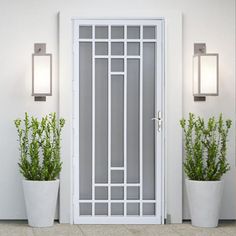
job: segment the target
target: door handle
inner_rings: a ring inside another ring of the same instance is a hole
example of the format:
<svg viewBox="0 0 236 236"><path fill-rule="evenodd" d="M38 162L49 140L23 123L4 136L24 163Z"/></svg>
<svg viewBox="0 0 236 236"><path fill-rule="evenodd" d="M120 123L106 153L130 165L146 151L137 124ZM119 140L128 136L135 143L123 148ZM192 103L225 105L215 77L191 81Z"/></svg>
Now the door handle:
<svg viewBox="0 0 236 236"><path fill-rule="evenodd" d="M157 115L158 116L151 119L157 122L157 131L160 132L162 127L162 123L163 119L162 121L161 111L158 111Z"/></svg>

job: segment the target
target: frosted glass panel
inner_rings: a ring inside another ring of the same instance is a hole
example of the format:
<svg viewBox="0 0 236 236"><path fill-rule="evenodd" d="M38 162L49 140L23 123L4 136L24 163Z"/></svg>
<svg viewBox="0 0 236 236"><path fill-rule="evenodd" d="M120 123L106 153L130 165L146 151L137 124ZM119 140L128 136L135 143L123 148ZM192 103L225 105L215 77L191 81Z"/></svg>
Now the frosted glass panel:
<svg viewBox="0 0 236 236"><path fill-rule="evenodd" d="M111 55L124 55L124 43L117 42L113 42L112 44L111 42Z"/></svg>
<svg viewBox="0 0 236 236"><path fill-rule="evenodd" d="M207 56L201 55L203 56L200 56L201 69L200 74L201 81L200 86L201 86L200 91L201 93L206 94L217 94L217 84L218 80L217 76L217 56L215 55Z"/></svg>
<svg viewBox="0 0 236 236"><path fill-rule="evenodd" d="M108 37L108 26L96 26L95 29L95 38L98 39L107 39Z"/></svg>
<svg viewBox="0 0 236 236"><path fill-rule="evenodd" d="M108 215L108 204L106 203L95 203L95 215Z"/></svg>
<svg viewBox="0 0 236 236"><path fill-rule="evenodd" d="M143 29L143 38L146 39L155 39L156 37L156 27L154 26L144 26Z"/></svg>
<svg viewBox="0 0 236 236"><path fill-rule="evenodd" d="M124 215L124 204L122 203L111 203L111 215Z"/></svg>
<svg viewBox="0 0 236 236"><path fill-rule="evenodd" d="M127 29L127 38L130 39L139 39L140 37L140 27L138 26L128 26Z"/></svg>
<svg viewBox="0 0 236 236"><path fill-rule="evenodd" d="M91 39L92 37L92 26L80 26L79 29L79 38L84 39Z"/></svg>
<svg viewBox="0 0 236 236"><path fill-rule="evenodd" d="M35 94L50 94L51 92L51 56L47 55L33 55L33 67L34 65L33 72L33 83L34 81L33 92Z"/></svg>
<svg viewBox="0 0 236 236"><path fill-rule="evenodd" d="M108 43L102 42L99 42L95 43L95 54L98 55L107 55L108 53Z"/></svg>
<svg viewBox="0 0 236 236"><path fill-rule="evenodd" d="M123 200L124 198L124 187L111 187L111 200Z"/></svg>
<svg viewBox="0 0 236 236"><path fill-rule="evenodd" d="M79 127L80 130L79 135L80 144L79 153L79 167L80 165L79 171L80 179L79 177L80 185L79 183L80 189L80 199L92 199L92 142L91 144L92 136L92 125L91 127L92 121L92 43L80 43L79 58L80 58L79 63L80 70L79 71L79 84L80 82L79 91L79 114L80 112Z"/></svg>
<svg viewBox="0 0 236 236"><path fill-rule="evenodd" d="M146 201L146 199L155 199L155 128L154 123L151 119L155 116L155 43L144 43L143 50L143 79L144 77L143 84L143 197Z"/></svg>
<svg viewBox="0 0 236 236"><path fill-rule="evenodd" d="M111 183L124 183L124 174L123 170L111 170Z"/></svg>
<svg viewBox="0 0 236 236"><path fill-rule="evenodd" d="M95 179L96 183L108 183L108 175L107 171L108 165L108 146L107 142L108 136L108 126L107 128L108 118L107 114L108 112L108 59L96 59L95 64L95 91L96 89L95 98L95 117L96 115L95 124Z"/></svg>
<svg viewBox="0 0 236 236"><path fill-rule="evenodd" d="M124 27L122 26L111 26L111 38L114 39L123 39L124 37Z"/></svg>
<svg viewBox="0 0 236 236"><path fill-rule="evenodd" d="M140 43L135 43L131 42L133 43L127 43L127 55L140 55Z"/></svg>
<svg viewBox="0 0 236 236"><path fill-rule="evenodd" d="M139 156L139 94L140 72L139 74L140 68L140 63L138 59L127 59L127 91L128 89L127 96L127 170L128 168L127 175L127 179L128 183L139 183L139 166L140 168L139 161L140 163Z"/></svg>
<svg viewBox="0 0 236 236"><path fill-rule="evenodd" d="M111 59L111 72L123 72L124 70L124 60L122 59Z"/></svg>
<svg viewBox="0 0 236 236"><path fill-rule="evenodd" d="M144 203L143 206L143 215L155 215L155 203Z"/></svg>
<svg viewBox="0 0 236 236"><path fill-rule="evenodd" d="M140 191L139 187L133 186L131 187L127 187L127 199L130 200L139 200L140 198Z"/></svg>
<svg viewBox="0 0 236 236"><path fill-rule="evenodd" d="M108 187L95 187L95 200L108 200Z"/></svg>
<svg viewBox="0 0 236 236"><path fill-rule="evenodd" d="M92 204L90 203L80 203L80 215L92 215Z"/></svg>
<svg viewBox="0 0 236 236"><path fill-rule="evenodd" d="M127 215L139 215L140 211L139 203L127 203Z"/></svg>
<svg viewBox="0 0 236 236"><path fill-rule="evenodd" d="M123 76L118 75L115 75L111 76L111 166L114 167L120 167L124 166L124 162L123 158L124 154L124 147L123 143L124 143L123 139L124 135L124 124L123 119L124 115L124 88L123 90L124 83Z"/></svg>

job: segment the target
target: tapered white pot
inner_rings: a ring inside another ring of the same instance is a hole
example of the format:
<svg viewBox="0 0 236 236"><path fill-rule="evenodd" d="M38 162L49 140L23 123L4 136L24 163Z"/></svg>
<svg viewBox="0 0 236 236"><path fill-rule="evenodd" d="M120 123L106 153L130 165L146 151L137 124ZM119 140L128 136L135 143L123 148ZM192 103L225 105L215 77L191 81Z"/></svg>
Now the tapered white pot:
<svg viewBox="0 0 236 236"><path fill-rule="evenodd" d="M29 225L33 227L48 227L53 226L57 200L59 184L59 180L49 181L33 181L23 180L23 186L25 201L28 220Z"/></svg>
<svg viewBox="0 0 236 236"><path fill-rule="evenodd" d="M186 186L188 199L190 210L192 225L200 227L217 227L218 223L221 204L222 195L223 191L223 181L200 181L186 180Z"/></svg>

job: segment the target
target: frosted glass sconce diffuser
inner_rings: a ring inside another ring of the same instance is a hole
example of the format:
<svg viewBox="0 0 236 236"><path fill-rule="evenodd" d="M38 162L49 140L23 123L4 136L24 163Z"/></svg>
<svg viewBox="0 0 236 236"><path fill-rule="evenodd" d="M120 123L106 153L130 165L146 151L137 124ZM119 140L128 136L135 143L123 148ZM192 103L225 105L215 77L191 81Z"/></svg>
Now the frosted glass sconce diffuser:
<svg viewBox="0 0 236 236"><path fill-rule="evenodd" d="M38 44L34 44L34 54L32 54L32 96L34 96L35 101L46 101L46 96L51 96L52 94L52 54L50 54L46 53L46 44L42 43Z"/></svg>
<svg viewBox="0 0 236 236"><path fill-rule="evenodd" d="M204 101L206 100L206 96L218 96L219 92L219 58L218 54L214 53L206 53L206 45L202 43L198 43L200 44L194 44L193 68L193 89L194 101Z"/></svg>

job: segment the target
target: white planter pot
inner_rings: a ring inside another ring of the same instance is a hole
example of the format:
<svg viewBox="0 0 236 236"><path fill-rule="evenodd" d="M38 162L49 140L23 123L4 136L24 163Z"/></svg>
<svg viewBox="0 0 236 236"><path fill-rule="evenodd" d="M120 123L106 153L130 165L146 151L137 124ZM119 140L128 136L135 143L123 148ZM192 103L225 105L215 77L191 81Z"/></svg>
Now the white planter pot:
<svg viewBox="0 0 236 236"><path fill-rule="evenodd" d="M186 180L187 193L190 210L192 225L200 227L217 227L219 218L219 215L223 190L223 181L200 181Z"/></svg>
<svg viewBox="0 0 236 236"><path fill-rule="evenodd" d="M59 184L59 180L49 181L33 181L23 180L23 186L25 201L28 220L29 225L33 227L48 227L53 226L54 219L55 215L56 205L58 193Z"/></svg>

